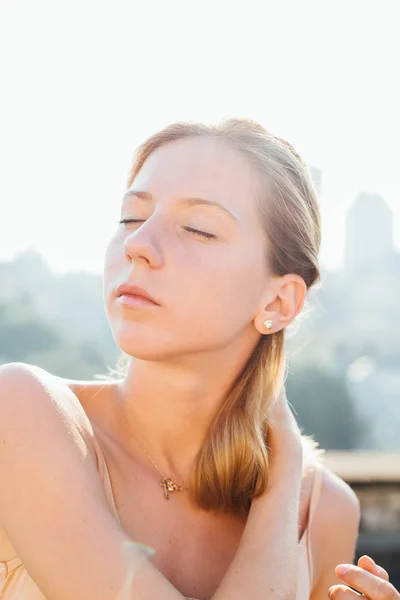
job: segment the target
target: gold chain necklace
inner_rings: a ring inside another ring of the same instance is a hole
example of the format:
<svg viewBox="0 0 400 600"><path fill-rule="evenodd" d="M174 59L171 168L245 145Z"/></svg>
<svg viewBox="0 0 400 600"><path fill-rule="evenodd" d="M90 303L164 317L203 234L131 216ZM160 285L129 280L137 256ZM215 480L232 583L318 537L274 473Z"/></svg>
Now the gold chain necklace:
<svg viewBox="0 0 400 600"><path fill-rule="evenodd" d="M132 436L138 446L146 455L157 470L160 474L162 478L159 485L164 488L164 498L168 501L170 498L170 494L176 491L188 490L188 488L181 486L177 484L169 477L165 476L165 475L146 449L143 446L132 432L130 432L131 438ZM118 385L115 391L118 397L119 390ZM123 413L125 424L127 424L125 413Z"/></svg>
<svg viewBox="0 0 400 600"><path fill-rule="evenodd" d="M177 491L182 491L188 489L173 482L171 478L166 476L162 471L146 449L141 445L136 437L132 433L132 436L135 440L140 449L145 453L162 477L162 479L160 482L160 486L162 486L164 490L164 497L167 501L170 497L170 493Z"/></svg>

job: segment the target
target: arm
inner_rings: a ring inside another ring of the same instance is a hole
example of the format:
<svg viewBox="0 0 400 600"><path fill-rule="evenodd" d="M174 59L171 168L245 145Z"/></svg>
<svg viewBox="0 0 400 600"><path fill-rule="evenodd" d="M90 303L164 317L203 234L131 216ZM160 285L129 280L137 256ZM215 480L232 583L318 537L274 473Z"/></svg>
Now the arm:
<svg viewBox="0 0 400 600"><path fill-rule="evenodd" d="M120 527L108 507L97 471L95 458L88 450L76 421L83 416L76 413L78 408L73 406L62 385L53 377L41 370L19 365L7 365L0 368L0 479L2 486L0 497L0 521L26 568L38 587L48 600L115 600L183 600L182 596L145 557L141 550L134 547L130 538ZM129 585L133 571L134 587Z"/></svg>
<svg viewBox="0 0 400 600"><path fill-rule="evenodd" d="M336 566L341 563L353 563L360 519L360 511L358 498L348 485L331 472L325 470L322 490L312 529L312 550L315 563L316 583L311 595L311 600L327 600L329 588L335 584L339 583L335 573Z"/></svg>
<svg viewBox="0 0 400 600"><path fill-rule="evenodd" d="M302 446L300 433L295 420L288 406L284 389L272 410L269 423L268 440L271 456L268 488L262 496L253 501L239 549L228 571L212 600L242 600L247 597L256 600L290 600L295 598L297 585L298 529L298 516L302 475Z"/></svg>
<svg viewBox="0 0 400 600"><path fill-rule="evenodd" d="M7 365L0 368L0 479L3 483L0 498L0 520L24 565L42 593L50 600L184 600L182 596L150 562L114 518L106 502L97 470L95 457L89 453L79 424L85 417L83 408L73 405L73 398L69 398L62 383L42 370L19 365ZM297 543L297 513L301 474L301 452L294 433L286 434L286 422L280 428L279 442L275 438L275 447L282 446L271 470L271 486L263 498L254 501L240 548L220 587L214 596L215 600L235 600L246 596L256 600L289 599L293 597ZM272 547L264 532L269 531L276 541Z"/></svg>

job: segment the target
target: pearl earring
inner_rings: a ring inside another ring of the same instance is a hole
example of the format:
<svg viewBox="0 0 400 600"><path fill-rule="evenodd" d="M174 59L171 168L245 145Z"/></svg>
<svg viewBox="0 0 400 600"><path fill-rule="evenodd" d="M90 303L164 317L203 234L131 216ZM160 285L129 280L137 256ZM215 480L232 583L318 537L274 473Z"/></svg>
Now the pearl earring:
<svg viewBox="0 0 400 600"><path fill-rule="evenodd" d="M264 323L264 327L268 330L272 328L273 324L272 320L266 320Z"/></svg>

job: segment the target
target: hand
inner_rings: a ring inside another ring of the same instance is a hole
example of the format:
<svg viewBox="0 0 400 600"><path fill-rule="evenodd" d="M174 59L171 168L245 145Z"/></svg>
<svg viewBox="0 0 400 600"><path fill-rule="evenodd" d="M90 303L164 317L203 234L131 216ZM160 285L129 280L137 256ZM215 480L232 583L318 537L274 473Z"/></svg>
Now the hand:
<svg viewBox="0 0 400 600"><path fill-rule="evenodd" d="M264 492L252 500L251 506L239 547L213 599L241 600L246 597L255 600L261 600L281 598L287 600L295 598L297 585L296 574L298 559L298 515L302 474L302 452L301 437L295 420L287 403L284 386L268 411L268 427L266 441L269 448L270 461L267 486ZM275 540L274 544L269 543L271 539Z"/></svg>
<svg viewBox="0 0 400 600"><path fill-rule="evenodd" d="M330 587L328 595L331 600L355 600L360 597L358 593L350 589L350 587L355 589L369 600L400 600L400 594L389 582L389 575L383 568L378 566L369 556L362 556L358 562L358 566L350 565L339 565L336 569L336 574L346 585L337 585ZM348 568L346 572L343 571Z"/></svg>
<svg viewBox="0 0 400 600"><path fill-rule="evenodd" d="M300 453L302 449L301 433L296 420L289 406L286 395L285 387L283 384L278 396L271 406L268 418L269 429L268 434L268 442L273 454L278 451L283 447L287 445L288 441L292 441L295 448L296 446Z"/></svg>
<svg viewBox="0 0 400 600"><path fill-rule="evenodd" d="M282 385L278 395L273 401L268 411L266 442L269 456L268 465L268 475L267 486L262 494L253 499L252 507L258 504L258 500L266 496L270 497L271 492L278 495L282 493L282 485L287 487L287 493L295 497L300 490L303 472L303 447L301 435L298 425L288 403L284 385ZM259 489L258 482L255 490ZM279 487L275 486L279 483Z"/></svg>

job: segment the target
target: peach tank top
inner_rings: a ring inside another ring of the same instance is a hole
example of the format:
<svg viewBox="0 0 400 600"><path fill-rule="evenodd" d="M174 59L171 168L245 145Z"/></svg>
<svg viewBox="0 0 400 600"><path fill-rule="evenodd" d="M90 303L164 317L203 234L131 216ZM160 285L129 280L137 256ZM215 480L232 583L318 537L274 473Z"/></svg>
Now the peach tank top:
<svg viewBox="0 0 400 600"><path fill-rule="evenodd" d="M320 494L322 479L322 468L317 462L313 483L310 504L308 522L299 544L298 580L296 600L309 600L313 583L313 565L311 549L311 533L313 519ZM28 573L19 557L6 561L0 562L0 600L46 600ZM115 517L120 522L113 494L111 481L105 458L98 443L95 443L99 474L104 487L108 503Z"/></svg>

